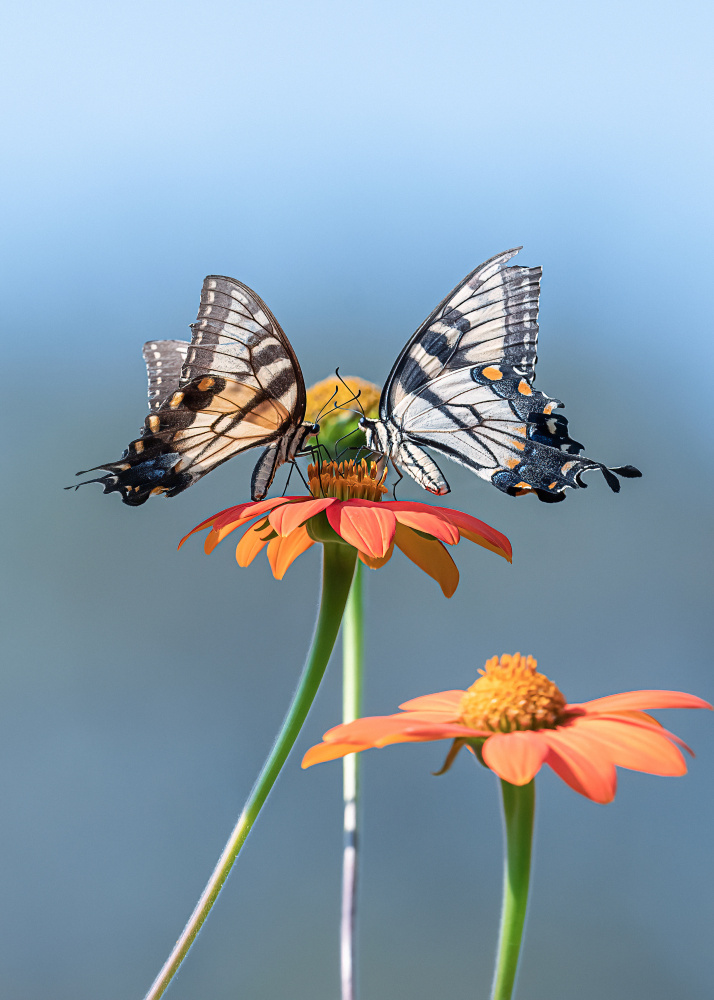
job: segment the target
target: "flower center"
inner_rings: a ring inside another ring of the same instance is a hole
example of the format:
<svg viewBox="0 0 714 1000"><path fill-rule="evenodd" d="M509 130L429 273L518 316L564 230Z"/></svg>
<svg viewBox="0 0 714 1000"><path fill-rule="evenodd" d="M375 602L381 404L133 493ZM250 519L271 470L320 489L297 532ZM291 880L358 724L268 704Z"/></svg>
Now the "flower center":
<svg viewBox="0 0 714 1000"><path fill-rule="evenodd" d="M460 720L470 728L491 730L497 732L510 732L516 730L531 730L557 727L561 718L567 701L554 683L537 671L537 661L531 656L524 657L517 654L491 658L479 672L482 676L465 692L460 704Z"/></svg>
<svg viewBox="0 0 714 1000"><path fill-rule="evenodd" d="M318 475L318 465L308 465L308 476L310 491L314 497L334 497L341 500L358 498L378 501L382 499L382 495L387 492L387 488L383 485L387 474L387 468L380 474L376 463L372 462L369 466L364 459L357 463L351 460L338 463L324 461Z"/></svg>

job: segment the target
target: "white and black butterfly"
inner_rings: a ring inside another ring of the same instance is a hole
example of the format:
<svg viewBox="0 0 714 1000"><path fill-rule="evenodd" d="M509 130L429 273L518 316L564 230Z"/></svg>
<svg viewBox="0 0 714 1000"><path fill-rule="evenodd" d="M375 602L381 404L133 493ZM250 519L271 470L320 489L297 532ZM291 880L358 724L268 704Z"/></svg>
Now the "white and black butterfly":
<svg viewBox="0 0 714 1000"><path fill-rule="evenodd" d="M569 436L566 417L552 412L564 404L534 389L538 326L537 322L541 269L504 265L521 247L496 255L467 275L425 320L398 356L380 396L379 420L361 419L368 448L385 456L423 487L439 496L449 492L449 485L434 461L423 449L423 445L450 457L512 496L532 492L545 502L564 500L566 488L585 487L580 475L589 469L599 469L615 493L621 486L613 472L628 478L642 475L632 466L612 468L578 455L584 447Z"/></svg>
<svg viewBox="0 0 714 1000"><path fill-rule="evenodd" d="M120 460L95 467L110 474L87 482L101 482L105 493L120 491L124 503L135 506L144 503L151 494L177 495L222 463L253 446L268 445L253 471L251 490L253 500L264 498L280 465L295 458L303 449L308 438L319 431L319 425L305 422L306 392L301 369L290 343L270 310L253 290L233 278L211 275L204 280L196 324L192 324L192 342L172 340L146 342L143 352L147 366L150 410L139 438L131 442Z"/></svg>

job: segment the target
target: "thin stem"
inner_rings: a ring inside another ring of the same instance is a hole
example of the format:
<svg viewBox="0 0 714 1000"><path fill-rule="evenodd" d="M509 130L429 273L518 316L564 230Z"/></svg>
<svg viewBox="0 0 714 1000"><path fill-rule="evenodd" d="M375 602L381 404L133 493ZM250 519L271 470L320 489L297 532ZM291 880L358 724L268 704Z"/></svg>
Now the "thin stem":
<svg viewBox="0 0 714 1000"><path fill-rule="evenodd" d="M511 1000L518 966L528 899L535 803L535 786L534 779L524 786L516 786L501 779L505 836L504 879L503 900L496 967L491 996L491 1000Z"/></svg>
<svg viewBox="0 0 714 1000"><path fill-rule="evenodd" d="M344 835L340 940L341 1000L356 1000L355 973L357 907L359 754L349 754L343 758ZM358 561L346 609L343 625L343 723L350 722L359 717L361 712L364 656L364 627L363 572Z"/></svg>
<svg viewBox="0 0 714 1000"><path fill-rule="evenodd" d="M317 692L338 635L354 572L356 553L353 548L340 544L324 544L323 549L323 569L321 601L315 630L307 659L290 707L271 751L257 779L219 860L196 906L169 957L146 995L144 1000L159 1000L183 961L223 886L235 860L296 740Z"/></svg>

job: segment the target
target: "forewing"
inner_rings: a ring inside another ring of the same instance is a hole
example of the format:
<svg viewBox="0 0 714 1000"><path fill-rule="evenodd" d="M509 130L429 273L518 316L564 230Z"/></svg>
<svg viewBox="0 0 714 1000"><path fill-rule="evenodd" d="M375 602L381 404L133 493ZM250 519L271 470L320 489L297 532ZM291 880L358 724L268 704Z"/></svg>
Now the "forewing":
<svg viewBox="0 0 714 1000"><path fill-rule="evenodd" d="M149 407L152 412L157 411L167 397L178 389L182 368L190 342L177 340L149 341L143 345L143 356L147 367Z"/></svg>
<svg viewBox="0 0 714 1000"><path fill-rule="evenodd" d="M493 257L466 276L421 325L399 356L385 385L380 403L380 417L386 421L405 399L441 373L476 364L501 361L519 369L528 381L532 380L536 360L538 325L537 320L541 268L509 267L504 266L520 247Z"/></svg>
<svg viewBox="0 0 714 1000"><path fill-rule="evenodd" d="M181 387L202 376L228 377L263 390L267 395L279 401L292 415L295 425L303 421L305 409L305 388L300 366L288 340L274 316L258 295L242 283L231 278L212 275L204 280L197 319L192 326L192 338L181 377Z"/></svg>

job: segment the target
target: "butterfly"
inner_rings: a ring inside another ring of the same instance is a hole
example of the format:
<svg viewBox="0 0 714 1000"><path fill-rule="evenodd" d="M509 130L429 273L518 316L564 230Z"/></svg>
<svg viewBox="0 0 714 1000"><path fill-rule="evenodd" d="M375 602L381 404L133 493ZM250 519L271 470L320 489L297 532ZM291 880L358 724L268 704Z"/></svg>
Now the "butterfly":
<svg viewBox="0 0 714 1000"><path fill-rule="evenodd" d="M318 433L319 425L305 421L306 393L301 369L292 347L273 314L255 292L234 278L212 275L205 278L190 343L177 340L149 341L143 348L149 383L149 411L139 438L131 442L120 460L97 466L110 474L86 482L101 482L105 493L120 492L124 503L134 506L142 504L153 494L177 495L222 463L253 446L267 445L252 474L251 493L253 500L264 499L279 466L301 454L309 437Z"/></svg>
<svg viewBox="0 0 714 1000"><path fill-rule="evenodd" d="M619 492L620 484L615 474L629 478L642 475L634 466L611 468L579 455L584 446L569 436L567 418L553 411L564 404L534 389L541 267L504 266L521 247L496 255L468 274L422 323L396 360L381 393L378 419L361 419L369 450L383 454L424 488L440 496L449 492L449 485L434 460L422 448L426 446L449 457L512 496L534 493L543 502L563 501L566 488L586 487L580 476L589 469L600 469L612 491Z"/></svg>

